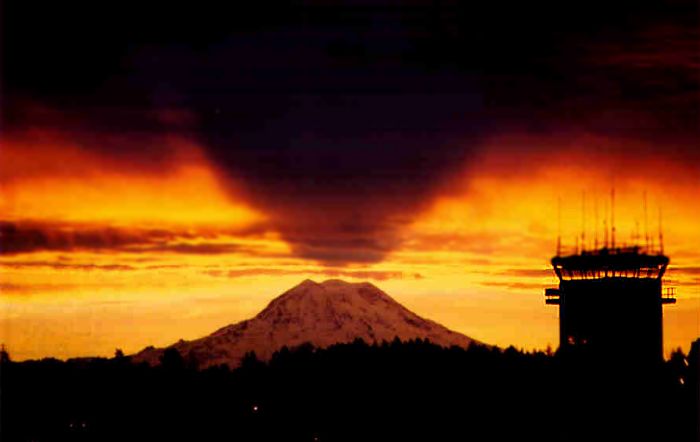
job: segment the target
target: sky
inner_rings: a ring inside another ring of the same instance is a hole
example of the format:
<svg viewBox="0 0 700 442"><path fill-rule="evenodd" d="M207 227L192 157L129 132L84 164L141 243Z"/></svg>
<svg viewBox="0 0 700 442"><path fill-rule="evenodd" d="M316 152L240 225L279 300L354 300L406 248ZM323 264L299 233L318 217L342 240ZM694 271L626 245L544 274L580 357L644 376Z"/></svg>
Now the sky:
<svg viewBox="0 0 700 442"><path fill-rule="evenodd" d="M35 3L7 0L2 3L0 117L0 338L15 359L104 355L201 337L224 325L252 317L272 299L306 278L370 281L415 312L486 343L529 349L557 348L558 309L544 304L544 289L557 283L549 264L560 235L566 250L603 244L611 223L611 191L614 187L617 243L658 243L663 231L664 252L672 258L665 284L676 287L678 302L664 309L664 350L688 346L700 333L700 6L692 0L539 2L299 1L227 6L204 0L194 6L128 1Z"/></svg>

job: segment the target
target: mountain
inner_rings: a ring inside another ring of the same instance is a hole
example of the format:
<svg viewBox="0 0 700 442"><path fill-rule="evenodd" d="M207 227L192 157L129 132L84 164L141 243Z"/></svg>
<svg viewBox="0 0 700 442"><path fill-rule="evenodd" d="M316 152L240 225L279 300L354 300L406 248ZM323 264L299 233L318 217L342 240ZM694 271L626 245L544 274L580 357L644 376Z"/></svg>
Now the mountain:
<svg viewBox="0 0 700 442"><path fill-rule="evenodd" d="M428 339L433 343L447 347L454 345L465 347L476 341L462 334L452 331L437 323L419 316L405 308L377 287L367 282L353 283L332 279L322 283L306 280L276 298L254 318L224 327L208 336L191 341L182 340L170 346L178 350L183 357L195 359L201 368L224 363L236 368L247 351L254 351L261 360L268 360L274 352L285 346L292 348L307 342L317 347L326 347L338 343L345 343L360 338L369 343L391 341L396 337L403 341L417 338ZM146 361L151 364L157 364L165 349L148 347L131 357L134 362Z"/></svg>

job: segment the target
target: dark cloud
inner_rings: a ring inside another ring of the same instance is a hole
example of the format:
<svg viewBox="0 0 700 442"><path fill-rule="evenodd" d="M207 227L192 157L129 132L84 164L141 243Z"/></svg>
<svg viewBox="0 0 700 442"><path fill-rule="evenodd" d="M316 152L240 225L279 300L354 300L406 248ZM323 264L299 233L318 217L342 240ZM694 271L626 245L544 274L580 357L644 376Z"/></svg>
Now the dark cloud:
<svg viewBox="0 0 700 442"><path fill-rule="evenodd" d="M93 270L106 271L130 271L138 268L129 265L117 264L104 264L100 265L96 264L85 264L73 263L69 264L52 261L12 261L10 262L0 263L0 267L11 268L16 269L37 267L48 268L59 270L78 270L89 271Z"/></svg>
<svg viewBox="0 0 700 442"><path fill-rule="evenodd" d="M534 290L541 290L542 285L537 283L530 283L518 281L485 281L480 283L481 285L491 287L505 288L509 289L518 290L526 290L530 292Z"/></svg>
<svg viewBox="0 0 700 442"><path fill-rule="evenodd" d="M241 269L221 270L209 270L204 273L217 277L223 277L234 278L252 276L270 276L293 275L315 275L334 278L344 278L369 279L381 281L392 279L423 279L422 275L418 273L408 273L396 271L349 270L327 269L297 269L265 268L239 268Z"/></svg>
<svg viewBox="0 0 700 442"><path fill-rule="evenodd" d="M669 269L669 270L673 272L674 274L693 275L700 275L700 267L696 266L674 266Z"/></svg>
<svg viewBox="0 0 700 442"><path fill-rule="evenodd" d="M155 265L150 265L143 267L147 270L166 270L179 269L186 268L186 266L185 265L177 264L159 264Z"/></svg>
<svg viewBox="0 0 700 442"><path fill-rule="evenodd" d="M576 130L655 141L673 139L684 160L699 140L698 3L689 0L553 2L373 2L354 0L347 2L290 1L274 5L223 7L206 1L195 8L183 8L164 2L48 3L39 9L20 1L5 1L3 30L4 86L8 92L3 119L12 130L32 121L18 104L28 99L39 100L80 122L81 131L94 138L85 143L104 151L131 151L117 143L100 143L100 133L120 133L146 137L166 131L195 139L218 167L223 179L239 184L250 202L266 213L297 255L325 262L378 261L401 242L397 231L466 168L485 138L511 132L546 134Z"/></svg>
<svg viewBox="0 0 700 442"><path fill-rule="evenodd" d="M106 228L74 227L63 225L50 225L42 223L31 223L27 224L3 221L0 225L0 253L8 255L38 251L102 250L113 250L136 245L151 241L161 241L174 238L173 234L165 231L153 230L147 232L113 228Z"/></svg>
<svg viewBox="0 0 700 442"><path fill-rule="evenodd" d="M123 283L111 283L103 281L92 283L83 281L79 283L43 283L29 282L16 284L0 282L0 292L3 295L18 295L22 296L43 294L48 293L70 293L78 290L91 288L97 290L108 288L119 289L125 289L129 287ZM121 303L126 301L98 301L93 305L101 305Z"/></svg>
<svg viewBox="0 0 700 442"><path fill-rule="evenodd" d="M255 249L232 241L211 242L206 239L217 239L218 233L155 229L101 227L56 223L24 223L0 221L0 255L12 255L42 251L111 251L139 253L151 252L212 255L235 253L254 255L263 253ZM55 267L72 268L119 270L128 270L125 266L111 267L58 263ZM248 234L258 235L258 228L234 232L242 237ZM232 232L224 230L220 234L229 234Z"/></svg>
<svg viewBox="0 0 700 442"><path fill-rule="evenodd" d="M173 243L149 244L131 248L126 246L125 251L152 252L178 253L187 254L192 254L213 255L235 253L244 253L251 254L256 253L254 249L235 243L188 243L177 242Z"/></svg>
<svg viewBox="0 0 700 442"><path fill-rule="evenodd" d="M522 277L535 278L550 277L555 275L553 270L550 268L532 269L513 268L504 271L500 273L501 275Z"/></svg>
<svg viewBox="0 0 700 442"><path fill-rule="evenodd" d="M486 265L494 263L490 257L511 254L515 246L520 254L537 253L550 247L553 249L555 245L552 240L540 238L523 232L513 231L477 231L469 233L418 233L406 240L404 249L413 251L426 252L449 251L459 251L463 253L470 253L481 256L473 257L464 257L465 264Z"/></svg>

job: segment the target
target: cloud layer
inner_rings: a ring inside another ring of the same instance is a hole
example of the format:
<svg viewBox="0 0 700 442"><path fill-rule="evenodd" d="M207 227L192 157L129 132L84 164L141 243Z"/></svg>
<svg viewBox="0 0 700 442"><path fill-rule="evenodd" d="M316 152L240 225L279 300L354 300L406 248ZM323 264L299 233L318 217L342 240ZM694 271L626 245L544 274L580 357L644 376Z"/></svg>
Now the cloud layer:
<svg viewBox="0 0 700 442"><path fill-rule="evenodd" d="M401 244L401 232L440 195L449 192L455 181L481 167L478 159L504 134L527 134L536 142L494 149L504 160L503 174L536 166L538 159L557 152L558 146L537 147L553 134L591 133L620 143L614 158L638 155L638 141L647 142L645 157L667 156L677 162L697 161L699 108L698 7L696 1L657 1L643 2L576 2L565 7L556 2L479 4L416 2L289 2L274 11L250 5L223 12L216 4L191 10L139 5L139 14L132 14L135 3L121 4L109 22L87 2L52 6L38 19L31 8L14 3L6 8L3 44L6 61L4 123L8 133L31 137L33 128L67 132L75 142L98 157L116 158L111 167L124 163L151 175L173 166L173 152L163 140L167 135L186 139L201 150L231 194L240 197L265 215L298 256L328 263L380 261ZM87 21L73 13L83 10L97 12ZM29 20L39 20L36 26L25 26Z"/></svg>

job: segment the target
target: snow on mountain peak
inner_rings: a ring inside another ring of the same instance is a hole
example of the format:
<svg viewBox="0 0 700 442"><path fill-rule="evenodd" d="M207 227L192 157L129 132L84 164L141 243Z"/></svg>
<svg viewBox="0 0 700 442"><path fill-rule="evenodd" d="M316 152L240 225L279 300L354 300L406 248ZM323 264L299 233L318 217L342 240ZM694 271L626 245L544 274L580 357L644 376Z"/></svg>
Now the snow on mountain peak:
<svg viewBox="0 0 700 442"><path fill-rule="evenodd" d="M367 282L351 283L338 279L330 279L320 283L307 279L273 300L254 318L224 327L210 335L193 341L181 341L172 345L185 357L194 358L203 367L225 363L233 367L238 365L242 356L249 351L254 351L260 359L268 359L277 350L285 346L292 348L307 342L317 347L325 347L338 343L351 342L357 338L370 342L390 341L397 337L402 340L421 338L443 346L467 346L474 340L464 335L451 331L439 324L423 318L408 310L374 285ZM164 349L147 348L135 355L134 360L156 363Z"/></svg>

